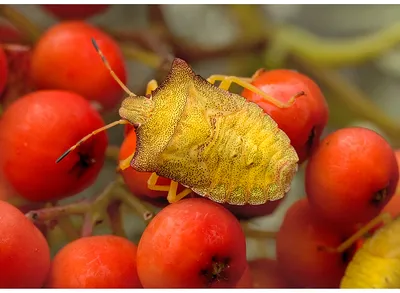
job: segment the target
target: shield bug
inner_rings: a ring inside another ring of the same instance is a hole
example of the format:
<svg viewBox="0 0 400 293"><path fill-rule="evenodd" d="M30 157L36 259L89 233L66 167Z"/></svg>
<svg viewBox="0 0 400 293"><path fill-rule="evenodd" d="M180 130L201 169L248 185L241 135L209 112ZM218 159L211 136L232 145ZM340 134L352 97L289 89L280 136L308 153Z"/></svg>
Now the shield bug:
<svg viewBox="0 0 400 293"><path fill-rule="evenodd" d="M154 79L148 83L146 96L137 96L124 85L115 74L93 39L93 44L111 74L129 96L123 100L119 112L121 119L93 132L82 139L62 155L57 162L93 135L119 124L134 124L137 140L137 147L130 157L120 162L119 169L131 167L140 172L152 172L147 184L150 190L168 191L168 199L170 203L178 201L193 192L217 202L238 205L250 204L257 205L282 198L290 189L291 182L297 170L299 158L287 135L277 127L277 123L256 104L248 101L241 96L228 91L232 83L253 91L280 108L289 108L302 93L297 93L286 103L275 99L251 84L251 78L242 78L233 76L213 75L206 79L196 74L184 60L175 57L170 71L160 87ZM165 186L156 184L159 176L171 179L171 183ZM178 182L187 188L177 194ZM218 87L214 82L220 82Z"/></svg>
<svg viewBox="0 0 400 293"><path fill-rule="evenodd" d="M383 289L396 288L400 288L400 240L399 236L400 228L400 217L392 218L389 213L382 213L367 224L344 243L340 246L344 248L348 247L358 239L362 238L366 233L379 224L385 224L370 237L367 238L360 248L356 251L351 261L348 265L344 276L341 281L340 288L345 289L368 288L378 288Z"/></svg>

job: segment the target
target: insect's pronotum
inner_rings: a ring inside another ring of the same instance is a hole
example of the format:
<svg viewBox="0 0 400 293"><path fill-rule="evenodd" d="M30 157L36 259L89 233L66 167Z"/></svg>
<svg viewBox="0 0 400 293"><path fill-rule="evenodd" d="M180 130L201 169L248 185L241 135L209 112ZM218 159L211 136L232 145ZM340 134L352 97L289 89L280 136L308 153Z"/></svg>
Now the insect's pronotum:
<svg viewBox="0 0 400 293"><path fill-rule="evenodd" d="M287 135L277 127L277 123L256 104L248 101L241 96L228 91L233 82L258 94L271 103L281 108L289 108L302 93L293 93L293 97L286 103L269 96L251 84L251 78L241 78L233 76L212 75L207 80L195 74L185 61L175 58L168 76L159 87L155 79L148 83L146 96L138 96L133 93L118 79L94 40L94 46L113 77L121 86L129 96L122 101L119 113L122 119L95 131L82 139L59 158L58 162L83 142L95 134L118 124L134 124L137 137L137 147L130 157L120 163L120 170L130 167L142 172L152 172L147 184L150 190L168 191L168 202L175 202L193 192L217 202L239 205L249 204L256 205L282 198L290 189L291 182L297 170L298 156ZM157 180L159 176L171 179L171 184L166 186L158 185ZM178 183L187 188L177 195ZM213 84L220 80L219 87Z"/></svg>

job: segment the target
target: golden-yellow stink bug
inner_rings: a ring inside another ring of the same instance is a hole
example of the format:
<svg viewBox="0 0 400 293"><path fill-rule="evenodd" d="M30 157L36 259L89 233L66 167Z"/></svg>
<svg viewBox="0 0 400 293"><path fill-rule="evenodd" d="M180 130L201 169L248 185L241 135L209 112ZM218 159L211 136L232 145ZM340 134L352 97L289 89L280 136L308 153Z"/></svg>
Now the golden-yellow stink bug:
<svg viewBox="0 0 400 293"><path fill-rule="evenodd" d="M133 93L118 79L94 40L94 46L113 77L129 95L122 103L119 112L122 119L97 130L85 137L58 159L59 161L84 141L99 132L119 124L134 124L137 137L137 147L130 157L120 163L120 169L131 167L141 172L153 172L148 181L148 187L153 190L168 191L168 200L172 203L181 199L193 191L216 202L238 205L250 204L257 205L282 198L290 189L291 182L298 167L298 156L287 135L277 127L277 123L258 106L239 95L228 91L233 82L258 94L271 103L281 108L290 107L302 93L293 93L293 97L288 103L284 103L268 95L251 84L251 78L241 78L232 76L212 75L207 80L195 74L186 62L178 58L174 59L171 70L160 87L155 80L149 81L146 96L138 96ZM158 175L172 180L170 185L166 186L157 185ZM187 188L177 195L178 182ZM219 86L215 85L216 80L220 82Z"/></svg>
<svg viewBox="0 0 400 293"><path fill-rule="evenodd" d="M391 221L389 214L383 214L373 220L367 225L347 243L350 244L357 237L374 227L383 220L386 224L378 230L369 238L367 238L361 248L357 250L347 268L344 276L341 281L340 288L379 288L383 289L388 288L400 288L400 216Z"/></svg>

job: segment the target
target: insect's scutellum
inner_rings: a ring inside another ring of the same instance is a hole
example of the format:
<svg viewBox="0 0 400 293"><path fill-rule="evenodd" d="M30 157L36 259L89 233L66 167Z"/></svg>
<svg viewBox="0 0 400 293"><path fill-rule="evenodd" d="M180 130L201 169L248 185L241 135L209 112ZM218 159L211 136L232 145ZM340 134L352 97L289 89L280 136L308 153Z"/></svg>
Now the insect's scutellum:
<svg viewBox="0 0 400 293"><path fill-rule="evenodd" d="M120 119L109 124L92 132L92 133L88 135L83 138L59 157L56 161L57 164L67 156L80 145L87 140L98 133L102 132L117 125L128 124L130 124L130 122L124 119ZM108 61L100 49L97 43L93 37L92 39L92 43L96 51L102 59L103 63L110 73L113 78L129 96L134 97L132 96L136 96L133 92L128 89L115 73L111 67Z"/></svg>

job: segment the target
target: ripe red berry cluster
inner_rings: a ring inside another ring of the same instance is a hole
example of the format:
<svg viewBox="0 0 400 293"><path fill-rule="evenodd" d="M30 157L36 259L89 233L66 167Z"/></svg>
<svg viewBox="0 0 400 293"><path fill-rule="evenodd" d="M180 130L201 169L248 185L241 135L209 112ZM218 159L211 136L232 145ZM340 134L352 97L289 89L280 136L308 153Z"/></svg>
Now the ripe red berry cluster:
<svg viewBox="0 0 400 293"><path fill-rule="evenodd" d="M246 236L239 220L271 215L284 199L257 206L219 204L196 195L173 204L167 202L167 192L148 189L147 182L151 174L129 168L120 172L127 189L136 197L161 209L146 227L137 244L123 236L103 235L83 237L68 243L51 258L49 244L40 228L26 218L21 210L6 202L9 192L0 181L0 266L7 269L0 274L0 288L276 288L338 288L346 268L355 251L362 247L362 241L341 252L334 250L363 225L384 211L396 216L400 214L400 196L395 196L399 177L400 151L395 152L386 140L375 132L365 128L342 128L322 137L328 121L329 111L322 91L310 77L292 70L278 69L274 70L259 70L254 74L252 84L269 95L283 102L288 102L294 93L304 92L290 108L279 108L249 90L245 90L240 94L250 102L258 104L288 136L299 157L299 164L305 164L305 197L293 204L287 211L276 238L276 259L263 258L248 260L246 256ZM104 132L92 137L58 164L54 163L62 153L86 135L105 125L101 114L117 107L123 97L123 90L112 78L94 49L91 40L95 39L117 76L125 83L127 79L126 65L118 43L102 30L83 21L87 17L107 11L109 5L43 5L44 10L63 21L47 30L33 47L28 71L33 90L19 96L4 108L0 120L0 175L18 196L32 203L54 202L74 195L88 188L96 180L105 163L108 138ZM16 73L11 71L6 53L0 46L0 97L10 92L9 77ZM131 126L126 126L124 140L119 151L119 160L126 159L136 148L136 132ZM157 184L166 185L171 180L160 177ZM186 187L179 185L178 192Z"/></svg>

